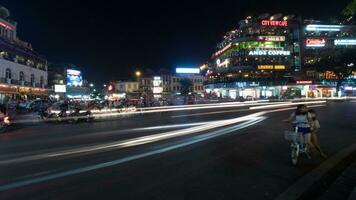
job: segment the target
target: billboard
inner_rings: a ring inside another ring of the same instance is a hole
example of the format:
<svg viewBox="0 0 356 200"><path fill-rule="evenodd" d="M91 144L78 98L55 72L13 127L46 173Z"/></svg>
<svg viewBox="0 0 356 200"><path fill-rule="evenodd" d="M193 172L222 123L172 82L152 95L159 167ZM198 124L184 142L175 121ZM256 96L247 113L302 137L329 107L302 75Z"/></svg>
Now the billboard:
<svg viewBox="0 0 356 200"><path fill-rule="evenodd" d="M57 93L66 93L66 85L56 85L58 84L54 85L54 91Z"/></svg>
<svg viewBox="0 0 356 200"><path fill-rule="evenodd" d="M199 67L192 67L188 68L176 68L176 73L185 74L199 74L200 72L200 71Z"/></svg>
<svg viewBox="0 0 356 200"><path fill-rule="evenodd" d="M66 78L68 87L69 86L76 86L74 87L82 86L83 84L83 79L81 73L81 71L71 69L67 69L67 76Z"/></svg>

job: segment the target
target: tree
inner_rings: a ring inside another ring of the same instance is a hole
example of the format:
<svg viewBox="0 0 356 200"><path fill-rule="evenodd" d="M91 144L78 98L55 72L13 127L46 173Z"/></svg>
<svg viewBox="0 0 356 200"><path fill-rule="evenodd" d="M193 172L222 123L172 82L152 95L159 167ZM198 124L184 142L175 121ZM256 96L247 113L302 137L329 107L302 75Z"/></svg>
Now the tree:
<svg viewBox="0 0 356 200"><path fill-rule="evenodd" d="M352 16L356 14L356 0L353 0L343 9L342 14L346 16Z"/></svg>
<svg viewBox="0 0 356 200"><path fill-rule="evenodd" d="M187 78L185 78L180 81L181 89L180 91L182 95L186 96L190 93L188 92L191 92L191 89L193 85L191 80Z"/></svg>

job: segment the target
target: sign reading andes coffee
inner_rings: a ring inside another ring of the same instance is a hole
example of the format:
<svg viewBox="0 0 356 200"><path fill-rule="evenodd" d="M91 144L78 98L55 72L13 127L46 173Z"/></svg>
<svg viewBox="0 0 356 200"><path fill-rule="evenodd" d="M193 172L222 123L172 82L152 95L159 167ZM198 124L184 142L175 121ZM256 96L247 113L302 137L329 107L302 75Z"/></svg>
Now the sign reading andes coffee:
<svg viewBox="0 0 356 200"><path fill-rule="evenodd" d="M288 21L282 20L262 20L261 23L264 26L277 26L284 27L288 26Z"/></svg>

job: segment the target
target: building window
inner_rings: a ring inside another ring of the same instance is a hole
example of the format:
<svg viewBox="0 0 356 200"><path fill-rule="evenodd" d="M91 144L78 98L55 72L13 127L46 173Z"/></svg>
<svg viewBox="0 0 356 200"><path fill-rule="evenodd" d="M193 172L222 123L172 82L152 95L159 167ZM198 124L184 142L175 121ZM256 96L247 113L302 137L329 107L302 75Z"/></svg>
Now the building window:
<svg viewBox="0 0 356 200"><path fill-rule="evenodd" d="M8 67L6 70L6 77L7 79L11 79L12 76L11 71Z"/></svg>
<svg viewBox="0 0 356 200"><path fill-rule="evenodd" d="M19 74L19 81L24 81L25 79L24 73L22 70Z"/></svg>
<svg viewBox="0 0 356 200"><path fill-rule="evenodd" d="M35 83L35 78L34 74L31 74L30 81L32 85Z"/></svg>
<svg viewBox="0 0 356 200"><path fill-rule="evenodd" d="M40 78L40 85L42 86L44 83L44 77L42 75Z"/></svg>

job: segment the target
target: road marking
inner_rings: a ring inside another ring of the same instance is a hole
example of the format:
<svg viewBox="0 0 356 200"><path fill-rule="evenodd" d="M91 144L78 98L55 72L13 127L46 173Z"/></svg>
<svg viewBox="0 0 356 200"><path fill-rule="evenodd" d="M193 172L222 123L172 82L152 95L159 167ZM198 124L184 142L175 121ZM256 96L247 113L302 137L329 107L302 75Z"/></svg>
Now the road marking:
<svg viewBox="0 0 356 200"><path fill-rule="evenodd" d="M148 152L111 161L103 163L88 166L72 170L57 173L49 175L46 175L31 179L11 183L0 186L0 192L17 188L33 184L37 184L59 178L61 178L78 174L92 171L113 166L116 165L132 161L146 157L167 152L170 151L187 146L200 142L205 141L217 137L254 125L262 121L266 118L264 117L257 117L255 118L243 123L232 127L228 127L221 130L214 131L210 133L203 135L196 136L190 141L168 147Z"/></svg>
<svg viewBox="0 0 356 200"><path fill-rule="evenodd" d="M179 115L171 116L171 118L176 118L185 117L194 116L209 115L217 114L226 113L236 112L243 111L248 111L251 109L238 109L240 110L235 110L223 111L207 112L201 113L189 114L183 115Z"/></svg>

